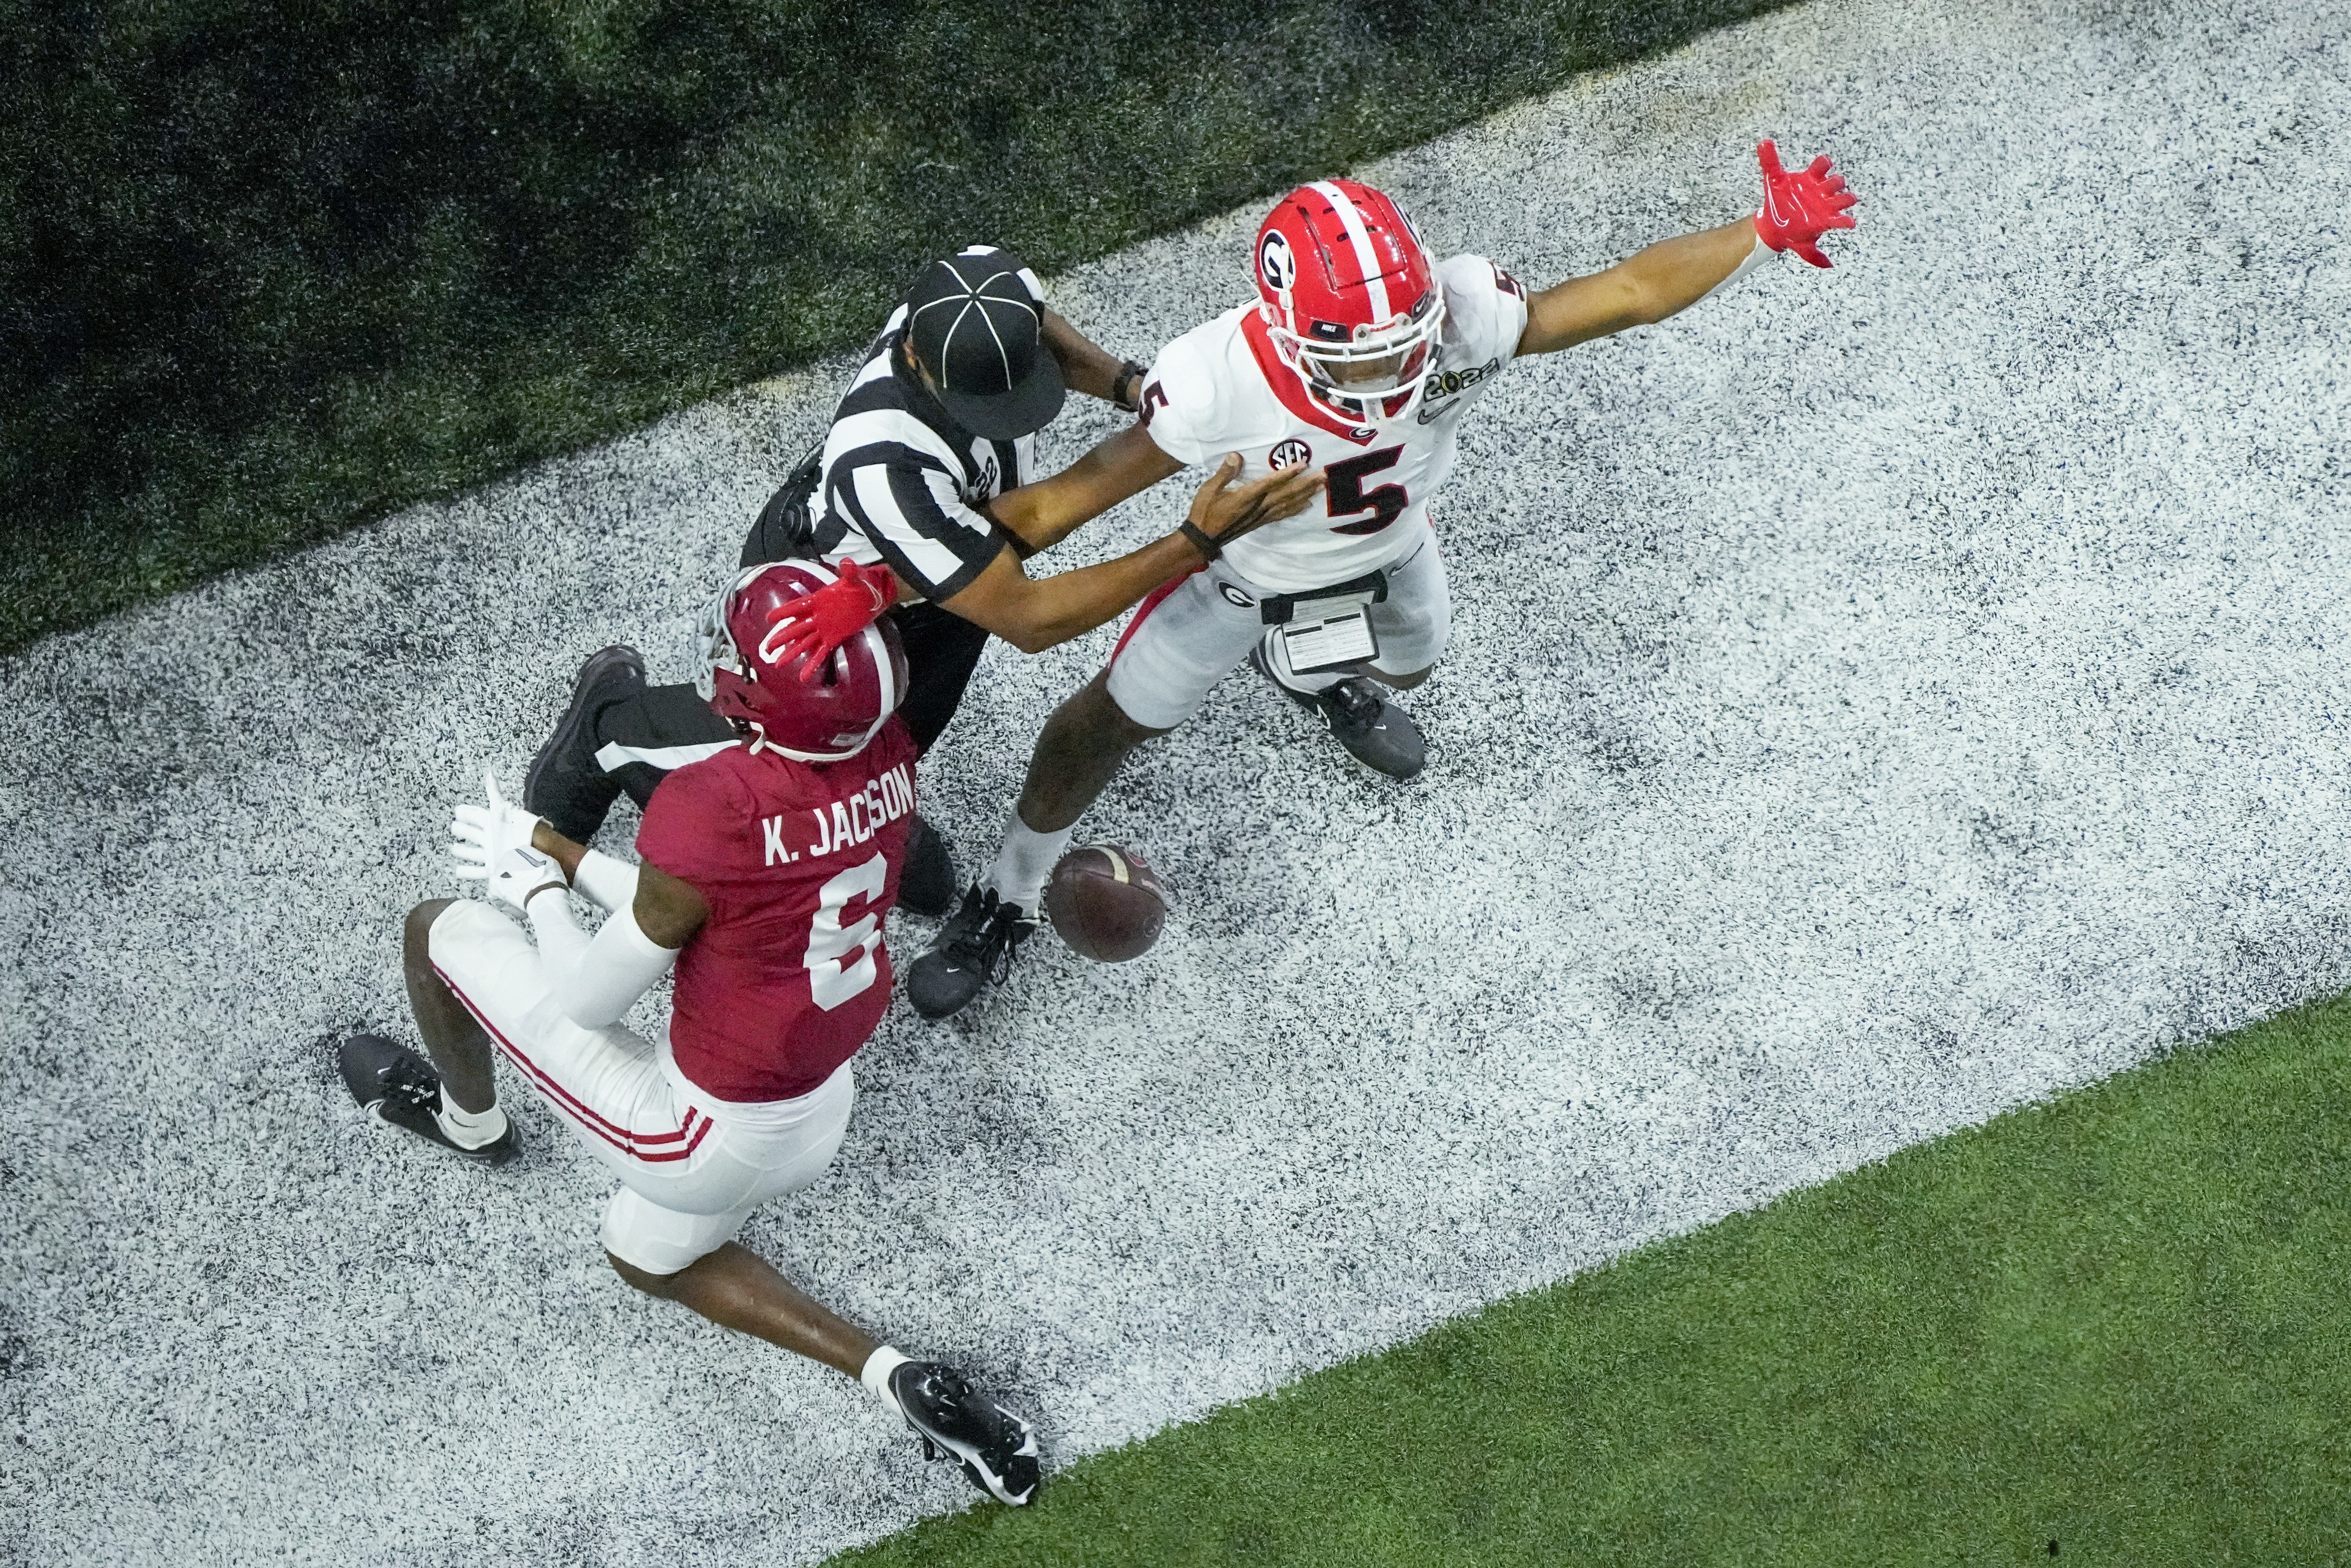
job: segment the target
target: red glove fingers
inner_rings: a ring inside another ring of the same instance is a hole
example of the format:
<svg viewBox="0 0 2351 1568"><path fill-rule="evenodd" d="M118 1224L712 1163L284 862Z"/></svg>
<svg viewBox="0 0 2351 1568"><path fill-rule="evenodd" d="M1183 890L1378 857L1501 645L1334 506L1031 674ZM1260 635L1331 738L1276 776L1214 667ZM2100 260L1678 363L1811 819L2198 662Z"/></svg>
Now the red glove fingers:
<svg viewBox="0 0 2351 1568"><path fill-rule="evenodd" d="M1754 222L1762 242L1774 252L1792 251L1814 267L1826 268L1833 265L1817 242L1830 229L1852 229L1856 222L1848 212L1859 200L1847 188L1844 177L1831 173L1832 161L1827 154L1819 155L1803 170L1792 172L1782 168L1774 141L1768 139L1759 143L1757 152L1765 186L1765 201Z"/></svg>
<svg viewBox="0 0 2351 1568"><path fill-rule="evenodd" d="M801 683L813 685L832 653L870 625L895 599L895 583L886 568L864 568L852 561L839 566L836 581L796 599L777 611L758 650L762 660L772 664L799 664Z"/></svg>

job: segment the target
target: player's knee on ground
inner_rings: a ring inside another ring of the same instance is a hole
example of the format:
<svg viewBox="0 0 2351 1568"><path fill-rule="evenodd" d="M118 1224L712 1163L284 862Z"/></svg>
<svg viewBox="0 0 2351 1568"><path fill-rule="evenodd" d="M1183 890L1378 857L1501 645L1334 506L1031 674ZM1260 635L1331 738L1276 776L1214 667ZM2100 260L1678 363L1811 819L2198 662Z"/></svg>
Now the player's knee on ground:
<svg viewBox="0 0 2351 1568"><path fill-rule="evenodd" d="M660 1275L651 1273L627 1262L608 1250L606 1256L614 1271L626 1282L640 1291L660 1299L671 1299L678 1273Z"/></svg>
<svg viewBox="0 0 2351 1568"><path fill-rule="evenodd" d="M441 914L457 900L450 898L426 900L413 906L405 918L403 931L404 955L411 964L429 963L429 939L431 928Z"/></svg>

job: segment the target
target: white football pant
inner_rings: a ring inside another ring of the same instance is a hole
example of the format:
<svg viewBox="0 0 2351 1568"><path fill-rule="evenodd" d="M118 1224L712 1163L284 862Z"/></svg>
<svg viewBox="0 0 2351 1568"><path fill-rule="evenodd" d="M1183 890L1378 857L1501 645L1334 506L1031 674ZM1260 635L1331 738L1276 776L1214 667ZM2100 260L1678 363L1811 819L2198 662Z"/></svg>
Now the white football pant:
<svg viewBox="0 0 2351 1568"><path fill-rule="evenodd" d="M1217 683L1247 657L1270 629L1263 622L1259 602L1277 592L1245 577L1222 559L1156 590L1141 602L1121 636L1108 667L1108 692L1122 711L1136 724L1157 730L1177 727L1195 712ZM1434 666L1445 650L1450 625L1449 591L1434 530L1423 524L1421 542L1400 559L1382 568L1387 581L1387 599L1364 608L1379 648L1373 666L1388 675L1408 675Z"/></svg>
<svg viewBox="0 0 2351 1568"><path fill-rule="evenodd" d="M623 1184L607 1207L600 1238L608 1252L652 1275L671 1275L730 1241L757 1206L811 1184L828 1167L845 1135L854 1096L852 1063L844 1062L818 1088L795 1099L753 1105L715 1101L682 1076L667 1051L622 1026L586 1030L564 1015L543 981L537 947L516 922L485 902L459 899L434 918L427 946L434 968L485 1028L496 1047L580 1140Z"/></svg>

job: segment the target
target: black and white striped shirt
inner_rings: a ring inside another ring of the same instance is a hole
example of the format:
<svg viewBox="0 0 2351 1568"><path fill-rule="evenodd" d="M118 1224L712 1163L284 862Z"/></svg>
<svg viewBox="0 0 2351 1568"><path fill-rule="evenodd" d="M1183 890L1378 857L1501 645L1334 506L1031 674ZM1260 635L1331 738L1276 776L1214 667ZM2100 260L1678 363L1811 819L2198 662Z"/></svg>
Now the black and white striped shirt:
<svg viewBox="0 0 2351 1568"><path fill-rule="evenodd" d="M886 565L925 598L936 601L961 592L1006 546L1008 538L975 507L1032 478L1034 436L1002 442L976 436L955 422L901 362L899 347L907 314L903 304L890 319L836 412L821 454L821 474L810 507L815 518L812 544L820 559Z"/></svg>

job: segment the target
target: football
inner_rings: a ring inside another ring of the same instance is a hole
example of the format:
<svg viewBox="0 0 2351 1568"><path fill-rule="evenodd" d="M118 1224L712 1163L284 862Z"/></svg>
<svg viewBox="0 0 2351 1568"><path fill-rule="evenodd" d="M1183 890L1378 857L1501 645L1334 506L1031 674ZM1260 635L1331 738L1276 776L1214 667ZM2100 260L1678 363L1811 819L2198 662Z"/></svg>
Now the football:
<svg viewBox="0 0 2351 1568"><path fill-rule="evenodd" d="M1155 943L1165 923L1168 898L1157 874L1141 856L1113 844L1094 843L1071 850L1055 865L1045 893L1044 907L1056 931L1071 949L1097 962L1124 962L1142 956Z"/></svg>

